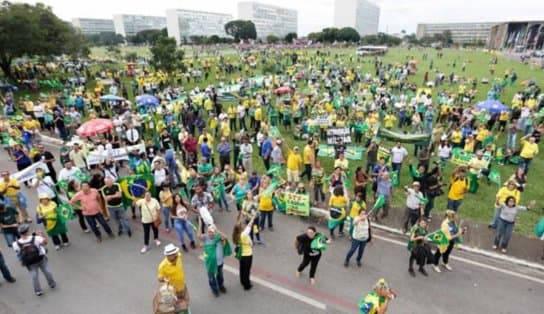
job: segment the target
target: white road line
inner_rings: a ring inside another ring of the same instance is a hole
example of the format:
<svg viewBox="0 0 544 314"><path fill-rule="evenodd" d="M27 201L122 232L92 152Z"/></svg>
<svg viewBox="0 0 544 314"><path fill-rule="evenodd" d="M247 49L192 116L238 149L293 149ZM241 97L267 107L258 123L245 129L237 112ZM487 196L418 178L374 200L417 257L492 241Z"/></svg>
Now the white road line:
<svg viewBox="0 0 544 314"><path fill-rule="evenodd" d="M323 303L311 298L298 293L292 290L287 289L272 283L268 281L255 276L251 276L251 281L284 295L324 311L327 309L327 304ZM237 276L239 273L238 269L228 265L224 264L223 269ZM199 259L203 260L202 256L200 256Z"/></svg>
<svg viewBox="0 0 544 314"><path fill-rule="evenodd" d="M481 267L489 270L499 272L522 279L524 279L538 283L544 285L544 280L542 279L536 278L516 272L504 269L474 261L465 258L454 256L452 256L449 258L459 261L475 266ZM373 237L381 240L402 246L406 246L406 242L403 242L385 237L374 235Z"/></svg>

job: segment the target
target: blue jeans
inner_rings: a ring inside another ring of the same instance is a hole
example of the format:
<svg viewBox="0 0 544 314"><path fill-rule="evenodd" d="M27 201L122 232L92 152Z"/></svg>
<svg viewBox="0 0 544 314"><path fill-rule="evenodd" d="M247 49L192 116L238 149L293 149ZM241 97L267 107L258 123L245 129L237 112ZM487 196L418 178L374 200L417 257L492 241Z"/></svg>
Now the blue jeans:
<svg viewBox="0 0 544 314"><path fill-rule="evenodd" d="M403 163L392 163L392 171L398 171L398 175L400 176L400 172L402 164Z"/></svg>
<svg viewBox="0 0 544 314"><path fill-rule="evenodd" d="M431 196L427 197L428 201L424 208L424 216L428 218L429 216L430 218L430 213L434 206L435 197L429 197Z"/></svg>
<svg viewBox="0 0 544 314"><path fill-rule="evenodd" d="M219 289L224 287L224 286L223 265L222 263L222 265L218 265L217 270L217 274L209 273L208 274L208 279L210 287L214 293L219 293Z"/></svg>
<svg viewBox="0 0 544 314"><path fill-rule="evenodd" d="M12 243L16 241L18 237L17 233L14 233L9 231L3 230L4 237L8 247L12 248Z"/></svg>
<svg viewBox="0 0 544 314"><path fill-rule="evenodd" d="M260 215L259 219L260 227L261 230L264 229L265 223L268 217L268 229L273 228L273 210L271 211L260 211Z"/></svg>
<svg viewBox="0 0 544 314"><path fill-rule="evenodd" d="M460 200L452 200L448 198L447 203L447 209L453 210L453 211L457 212L459 208L463 201L462 199Z"/></svg>
<svg viewBox="0 0 544 314"><path fill-rule="evenodd" d="M165 228L168 229L170 229L170 208L168 207L161 207L161 211L163 215Z"/></svg>
<svg viewBox="0 0 544 314"><path fill-rule="evenodd" d="M521 158L520 167L522 167L527 175L528 171L530 165L532 161L532 159L530 158Z"/></svg>
<svg viewBox="0 0 544 314"><path fill-rule="evenodd" d="M117 222L119 231L131 232L131 228L128 220L126 216L126 209L123 207L109 207L108 205L108 209L113 219Z"/></svg>
<svg viewBox="0 0 544 314"><path fill-rule="evenodd" d="M37 292L42 291L41 288L39 280L39 270L41 270L46 278L47 281L49 286L52 287L56 286L56 283L48 267L48 261L47 256L44 256L42 261L40 263L33 265L27 267L31 275L33 284L34 292Z"/></svg>
<svg viewBox="0 0 544 314"><path fill-rule="evenodd" d="M494 241L494 245L501 248L502 249L506 249L510 240L513 230L514 226L514 222L510 222L506 221L499 217L497 223L496 235Z"/></svg>
<svg viewBox="0 0 544 314"><path fill-rule="evenodd" d="M507 147L511 149L515 149L516 143L517 133L508 133L507 140Z"/></svg>
<svg viewBox="0 0 544 314"><path fill-rule="evenodd" d="M494 211L493 219L492 220L489 225L490 226L494 228L496 228L497 227L500 213L500 208L499 208L495 206Z"/></svg>
<svg viewBox="0 0 544 314"><path fill-rule="evenodd" d="M0 271L2 274L2 275L5 280L9 280L13 278L10 272L5 263L4 257L3 256L1 252L0 253Z"/></svg>
<svg viewBox="0 0 544 314"><path fill-rule="evenodd" d="M350 259L357 249L358 249L357 255L356 259L357 263L360 263L367 243L367 241L362 241L354 239L352 239L351 246L351 247L347 254L345 258L345 262L349 262Z"/></svg>
<svg viewBox="0 0 544 314"><path fill-rule="evenodd" d="M225 191L222 191L220 195L219 196L218 200L215 202L218 204L219 208L226 208L224 209L228 210L228 202L227 200Z"/></svg>
<svg viewBox="0 0 544 314"><path fill-rule="evenodd" d="M184 233L186 233L189 238L191 242L194 242L194 238L192 228L187 220L175 219L173 225L174 229L175 229L181 244L184 244Z"/></svg>
<svg viewBox="0 0 544 314"><path fill-rule="evenodd" d="M101 233L97 226L96 227L97 221L102 226L108 235L113 235L112 231L110 227L105 219L101 213L97 213L99 214L85 216L85 218L89 226L97 238L101 238Z"/></svg>

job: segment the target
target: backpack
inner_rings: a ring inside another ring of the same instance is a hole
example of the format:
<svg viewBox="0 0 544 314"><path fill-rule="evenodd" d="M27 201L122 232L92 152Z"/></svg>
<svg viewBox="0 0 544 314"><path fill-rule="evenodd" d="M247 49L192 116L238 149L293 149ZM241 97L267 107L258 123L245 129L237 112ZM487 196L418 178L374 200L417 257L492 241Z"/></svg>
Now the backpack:
<svg viewBox="0 0 544 314"><path fill-rule="evenodd" d="M28 267L40 263L43 259L43 255L40 254L40 249L35 243L35 235L33 235L30 242L25 243L17 242L20 247L19 258L22 263L22 265Z"/></svg>

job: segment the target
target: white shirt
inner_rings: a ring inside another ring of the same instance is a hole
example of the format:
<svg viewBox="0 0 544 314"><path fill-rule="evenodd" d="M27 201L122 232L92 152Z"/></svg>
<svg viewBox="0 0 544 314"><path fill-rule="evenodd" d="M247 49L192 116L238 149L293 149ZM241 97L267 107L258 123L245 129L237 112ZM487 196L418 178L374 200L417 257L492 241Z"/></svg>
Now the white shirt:
<svg viewBox="0 0 544 314"><path fill-rule="evenodd" d="M126 138L129 142L134 143L138 142L139 140L139 133L137 129L133 128L126 130Z"/></svg>
<svg viewBox="0 0 544 314"><path fill-rule="evenodd" d="M38 195L45 194L51 199L55 198L55 193L53 190L54 186L55 188L55 184L53 181L50 176L46 176L40 180L37 179L39 178L33 178L31 182L32 186L36 185L37 193Z"/></svg>
<svg viewBox="0 0 544 314"><path fill-rule="evenodd" d="M163 169L155 169L153 172L155 186L162 186L163 183L166 179L166 169L162 168Z"/></svg>
<svg viewBox="0 0 544 314"><path fill-rule="evenodd" d="M250 159L252 155L253 151L253 149L252 145L248 143L249 144L241 144L240 146L240 150L243 159Z"/></svg>
<svg viewBox="0 0 544 314"><path fill-rule="evenodd" d="M246 113L246 109L245 106L241 105L240 104L237 108L239 118L244 118Z"/></svg>
<svg viewBox="0 0 544 314"><path fill-rule="evenodd" d="M398 147L396 146L391 149L392 162L395 163L401 163L408 154L407 150L403 147Z"/></svg>
<svg viewBox="0 0 544 314"><path fill-rule="evenodd" d="M414 189L408 187L407 192L406 206L411 209L419 209L422 203L421 199L423 199L423 195L421 191L416 192Z"/></svg>
<svg viewBox="0 0 544 314"><path fill-rule="evenodd" d="M19 243L23 244L30 243L32 239L32 238L31 234L30 236L26 236L16 241L12 244L12 248L14 249L17 254L19 254L21 248L19 244ZM36 235L34 238L34 245L36 245L39 249L41 257L46 255L46 251L43 245L43 244L45 240L42 236Z"/></svg>
<svg viewBox="0 0 544 314"><path fill-rule="evenodd" d="M60 170L59 175L59 180L65 180L69 181L73 179L78 180L73 175L80 170L76 167L72 167L71 169L64 168Z"/></svg>
<svg viewBox="0 0 544 314"><path fill-rule="evenodd" d="M451 150L453 149L449 146L445 145L443 146L439 146L438 149L438 154L440 158L450 158Z"/></svg>

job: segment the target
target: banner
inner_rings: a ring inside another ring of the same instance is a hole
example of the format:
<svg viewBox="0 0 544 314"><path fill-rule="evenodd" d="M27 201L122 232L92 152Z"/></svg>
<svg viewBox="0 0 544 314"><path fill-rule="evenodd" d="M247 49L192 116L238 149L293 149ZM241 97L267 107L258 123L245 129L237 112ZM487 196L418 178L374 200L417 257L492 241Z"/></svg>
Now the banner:
<svg viewBox="0 0 544 314"><path fill-rule="evenodd" d="M377 159L379 160L383 158L384 159L387 164L389 160L391 155L390 151L391 150L385 147L380 146L378 149Z"/></svg>
<svg viewBox="0 0 544 314"><path fill-rule="evenodd" d="M48 174L49 170L46 164L40 161L40 162L35 163L28 167L18 172L11 174L10 177L11 178L17 179L19 183L23 183L31 180L36 177L36 169L40 168L44 170L46 174L47 172Z"/></svg>
<svg viewBox="0 0 544 314"><path fill-rule="evenodd" d="M334 145L339 143L342 144L347 144L351 143L350 131L349 128L343 127L345 128L331 128L327 129L327 143L330 145Z"/></svg>
<svg viewBox="0 0 544 314"><path fill-rule="evenodd" d="M331 124L331 116L329 115L325 115L321 116L317 116L315 119L315 121L316 125L321 126L330 126Z"/></svg>
<svg viewBox="0 0 544 314"><path fill-rule="evenodd" d="M395 142L408 143L410 144L425 143L429 142L431 138L431 134L424 133L418 134L407 134L396 132L380 127L378 130L376 137Z"/></svg>
<svg viewBox="0 0 544 314"><path fill-rule="evenodd" d="M274 126L271 126L269 130L269 138L273 139L277 138L281 138L281 134L278 128Z"/></svg>
<svg viewBox="0 0 544 314"><path fill-rule="evenodd" d="M308 217L310 214L310 198L308 194L298 194L286 192L285 194L286 208L286 214L291 215L303 216Z"/></svg>
<svg viewBox="0 0 544 314"><path fill-rule="evenodd" d="M91 151L86 158L88 166L95 165L103 162L106 158L111 157L116 161L123 160L128 160L128 153L136 149L137 149L139 153L145 152L145 144L139 144L137 145L129 146L122 148L115 149L108 151L109 150L97 151Z"/></svg>
<svg viewBox="0 0 544 314"><path fill-rule="evenodd" d="M363 147L353 146L347 146L347 147L344 153L346 159L355 160L361 160L363 155L364 149Z"/></svg>
<svg viewBox="0 0 544 314"><path fill-rule="evenodd" d="M463 149L459 148L454 148L452 151L452 155L451 162L457 165L466 166L468 166L469 163L472 158L477 158L476 154L464 151ZM489 163L491 160L490 156L486 155L483 155L483 159L487 162L486 168L490 167L489 166Z"/></svg>
<svg viewBox="0 0 544 314"><path fill-rule="evenodd" d="M328 145L322 144L321 143L318 147L318 157L330 158L334 158L335 154L335 151L333 147Z"/></svg>

